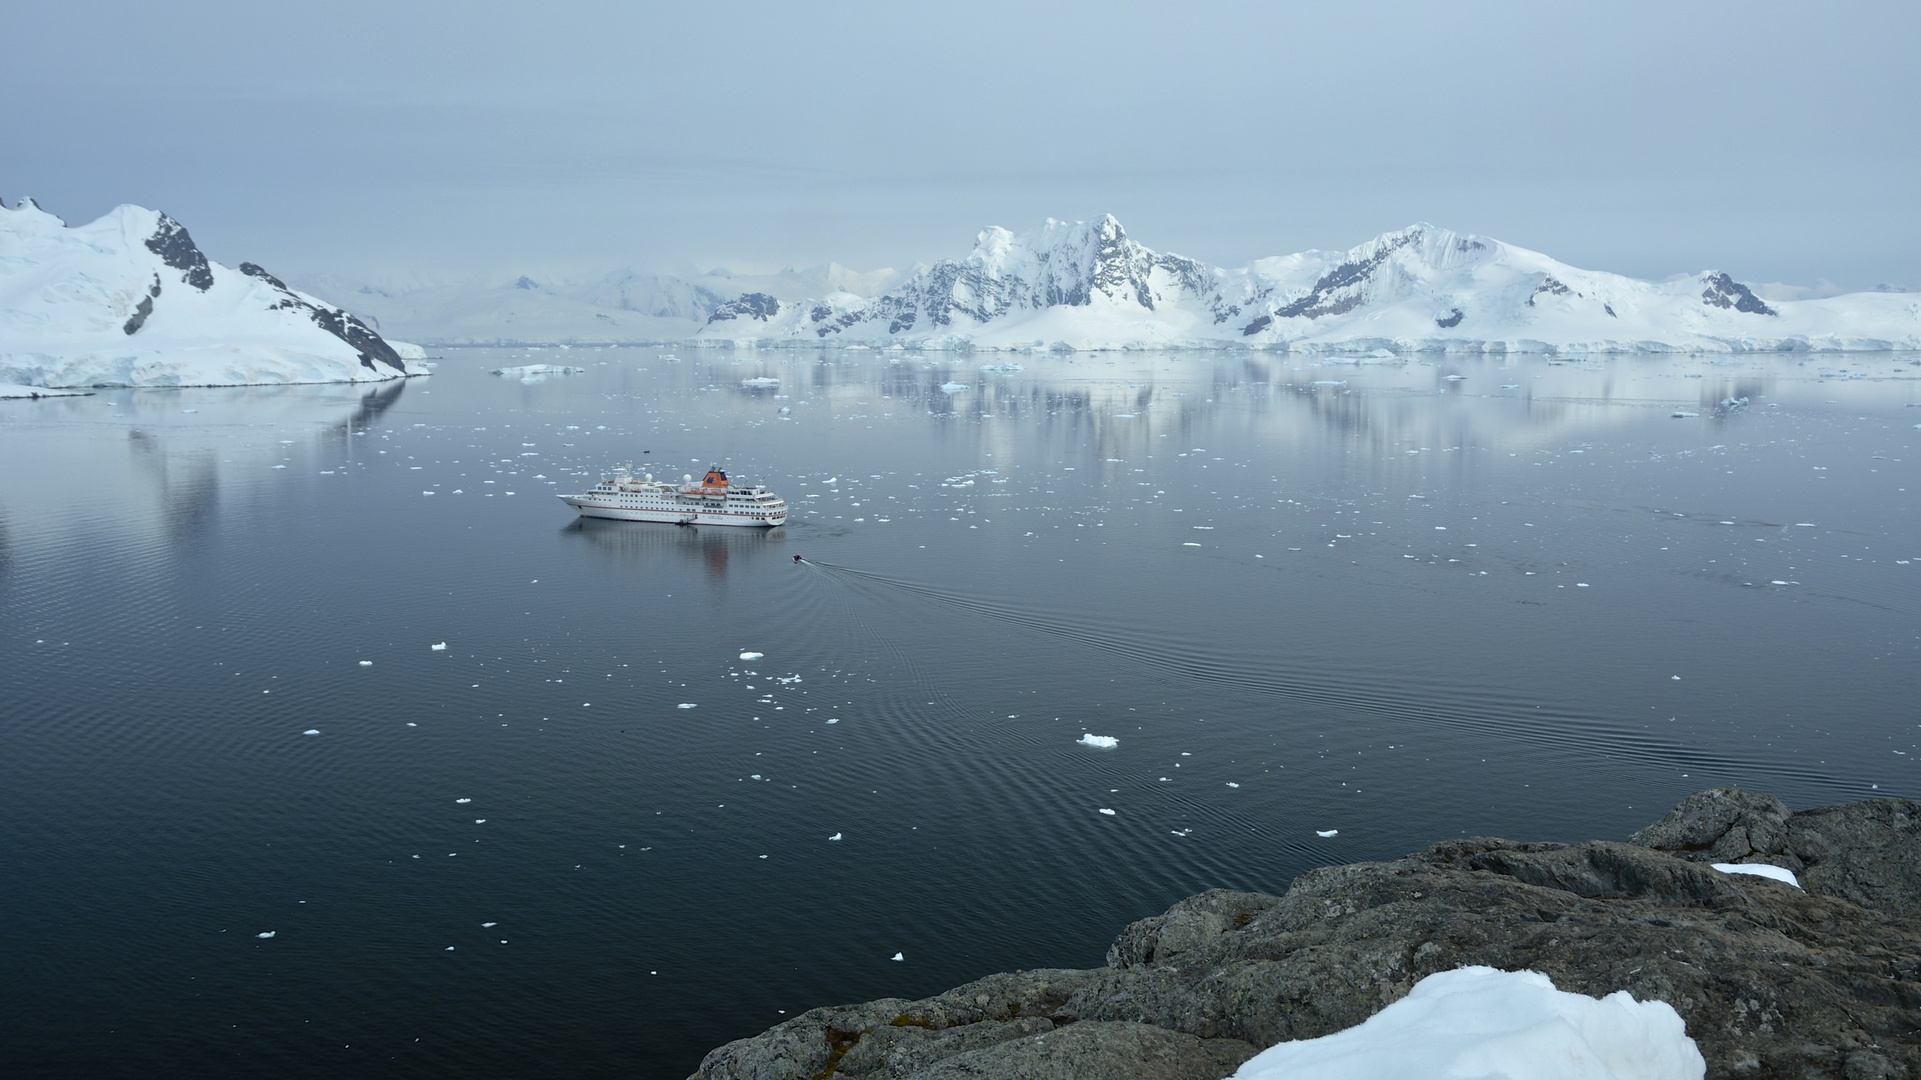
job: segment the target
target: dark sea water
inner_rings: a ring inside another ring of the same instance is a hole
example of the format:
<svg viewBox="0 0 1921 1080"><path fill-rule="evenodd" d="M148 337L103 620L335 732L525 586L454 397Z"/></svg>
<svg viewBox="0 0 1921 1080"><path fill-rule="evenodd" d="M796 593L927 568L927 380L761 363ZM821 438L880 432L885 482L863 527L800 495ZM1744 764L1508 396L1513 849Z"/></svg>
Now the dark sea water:
<svg viewBox="0 0 1921 1080"><path fill-rule="evenodd" d="M1212 885L1278 891L1309 867L1396 856L1460 833L1561 840L1624 836L1696 789L1727 783L1775 792L1796 808L1883 795L1921 796L1921 400L1921 360L1902 356L1456 360L1334 365L1296 357L1136 354L1018 358L1020 372L982 372L999 357L580 349L451 351L432 378L388 386L123 391L0 407L0 1072L21 1077L685 1077L708 1049L820 1004L928 994L1002 968L1097 965L1120 927ZM582 522L554 498L626 460L671 478L715 462L788 498L793 522L774 532ZM528 383L486 372L526 362L580 365L584 373Z"/></svg>

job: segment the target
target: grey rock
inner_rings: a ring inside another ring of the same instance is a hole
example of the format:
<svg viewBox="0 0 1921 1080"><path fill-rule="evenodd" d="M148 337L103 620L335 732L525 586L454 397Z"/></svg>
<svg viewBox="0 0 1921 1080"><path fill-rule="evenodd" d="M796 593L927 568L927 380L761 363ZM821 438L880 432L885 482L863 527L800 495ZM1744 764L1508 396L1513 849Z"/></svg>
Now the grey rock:
<svg viewBox="0 0 1921 1080"><path fill-rule="evenodd" d="M1767 863L1793 870L1808 892L1845 899L1872 909L1921 918L1921 802L1896 799L1871 800L1792 813L1774 796L1718 787L1691 795L1659 822L1635 833L1628 841L1695 862Z"/></svg>
<svg viewBox="0 0 1921 1080"><path fill-rule="evenodd" d="M1521 843L1489 838L1448 841L1396 861L1321 868L1299 876L1283 896L1211 890L1121 930L1103 968L999 974L920 1002L885 1001L813 1013L715 1051L702 1064L697 1080L853 1077L888 1078L1222 1077L1259 1048L1351 1028L1403 996L1424 976L1469 965L1542 972L1561 989L1598 997L1620 990L1673 1005L1708 1061L1708 1077L1904 1077L1921 1080L1921 922L1912 913L1921 822L1916 803L1888 799L1790 815L1772 796L1722 789L1697 794L1629 842ZM1763 878L1723 874L1703 864L1740 849L1739 857L1800 863L1808 891Z"/></svg>
<svg viewBox="0 0 1921 1080"><path fill-rule="evenodd" d="M1214 1080L1230 1074L1258 1051L1253 1046L1230 1040L1206 1040L1144 1024L1115 1022L1083 1024L956 1055L911 1075L911 1080Z"/></svg>
<svg viewBox="0 0 1921 1080"><path fill-rule="evenodd" d="M1749 793L1736 788L1712 788L1690 795L1658 822L1634 833L1628 842L1701 862L1771 861L1785 854L1790 811L1773 795Z"/></svg>

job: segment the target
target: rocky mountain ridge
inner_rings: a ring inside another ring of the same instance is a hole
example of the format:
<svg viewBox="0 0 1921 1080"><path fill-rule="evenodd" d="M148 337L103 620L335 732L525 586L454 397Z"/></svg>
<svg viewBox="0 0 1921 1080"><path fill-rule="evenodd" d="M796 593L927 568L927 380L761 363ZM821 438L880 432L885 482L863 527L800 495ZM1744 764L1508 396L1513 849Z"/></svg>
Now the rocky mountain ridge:
<svg viewBox="0 0 1921 1080"><path fill-rule="evenodd" d="M959 1080L1223 1078L1265 1046L1349 1029L1402 997L1426 975L1470 965L1543 972L1561 989L1597 997L1619 990L1674 1006L1706 1059L1710 1078L1832 1077L1853 1080L1921 1077L1921 803L1890 798L1792 813L1771 795L1715 788L1695 794L1626 842L1524 843L1488 838L1445 841L1398 860L1321 868L1301 875L1283 895L1210 890L1121 930L1101 967L1000 973L923 1000L890 999L816 1010L708 1053L693 1080ZM1797 871L1805 888L1715 870L1710 862L1768 863Z"/></svg>
<svg viewBox="0 0 1921 1080"><path fill-rule="evenodd" d="M1143 247L1109 214L1092 222L1047 221L1038 231L1018 236L1000 227L983 230L966 258L940 261L877 298L838 293L797 303L758 293L721 305L710 314L701 339L734 344L1045 350L1169 347L1252 348L1331 353L1444 351L1578 353L1896 349L1921 348L1921 300L1903 293L1862 293L1768 305L1748 286L1717 270L1659 283L1575 268L1526 249L1421 223L1382 235L1344 252L1306 251L1229 270Z"/></svg>

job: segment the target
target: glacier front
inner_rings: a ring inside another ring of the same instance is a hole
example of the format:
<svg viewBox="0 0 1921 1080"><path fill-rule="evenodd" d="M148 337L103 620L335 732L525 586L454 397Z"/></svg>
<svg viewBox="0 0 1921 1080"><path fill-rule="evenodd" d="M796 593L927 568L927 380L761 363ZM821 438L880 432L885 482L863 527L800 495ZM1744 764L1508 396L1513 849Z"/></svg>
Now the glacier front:
<svg viewBox="0 0 1921 1080"><path fill-rule="evenodd" d="M164 213L124 204L86 226L71 227L27 198L11 209L0 203L0 381L36 387L230 385L383 381L426 372L414 347L389 343L354 315L293 289L252 262L233 270L205 258L182 225Z"/></svg>
<svg viewBox="0 0 1921 1080"><path fill-rule="evenodd" d="M875 298L840 291L797 304L762 293L748 293L714 309L697 339L740 346L829 345L1032 351L1168 348L1254 348L1336 356L1428 352L1531 353L1566 355L1654 352L1877 351L1921 349L1921 294L1889 292L1856 293L1817 299L1769 302L1723 271L1706 271L1657 283L1573 267L1531 250L1422 223L1384 235L1344 252L1309 251L1226 270L1142 246L1110 215L1088 223L1052 220L1024 235L989 227L964 259L941 261Z"/></svg>

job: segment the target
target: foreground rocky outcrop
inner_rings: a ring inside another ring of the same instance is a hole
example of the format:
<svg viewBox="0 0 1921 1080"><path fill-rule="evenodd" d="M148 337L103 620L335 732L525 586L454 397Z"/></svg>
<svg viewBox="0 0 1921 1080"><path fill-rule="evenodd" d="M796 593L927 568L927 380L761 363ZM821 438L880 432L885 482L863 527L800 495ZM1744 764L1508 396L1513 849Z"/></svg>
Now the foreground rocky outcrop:
<svg viewBox="0 0 1921 1080"><path fill-rule="evenodd" d="M709 1053L694 1080L859 1080L1220 1078L1277 1041L1319 1037L1361 1023L1433 973L1473 964L1546 973L1558 988L1598 997L1619 990L1673 1004L1708 1062L1708 1077L1921 1078L1921 802L1882 799L1791 814L1774 796L1715 788L1692 796L1627 842L1525 843L1479 838L1443 842L1396 861L1327 867L1301 875L1283 896L1214 889L1123 929L1101 969L1004 972L920 1001L890 999L814 1011ZM1807 888L1712 869L1710 862L1764 862L1794 869Z"/></svg>

